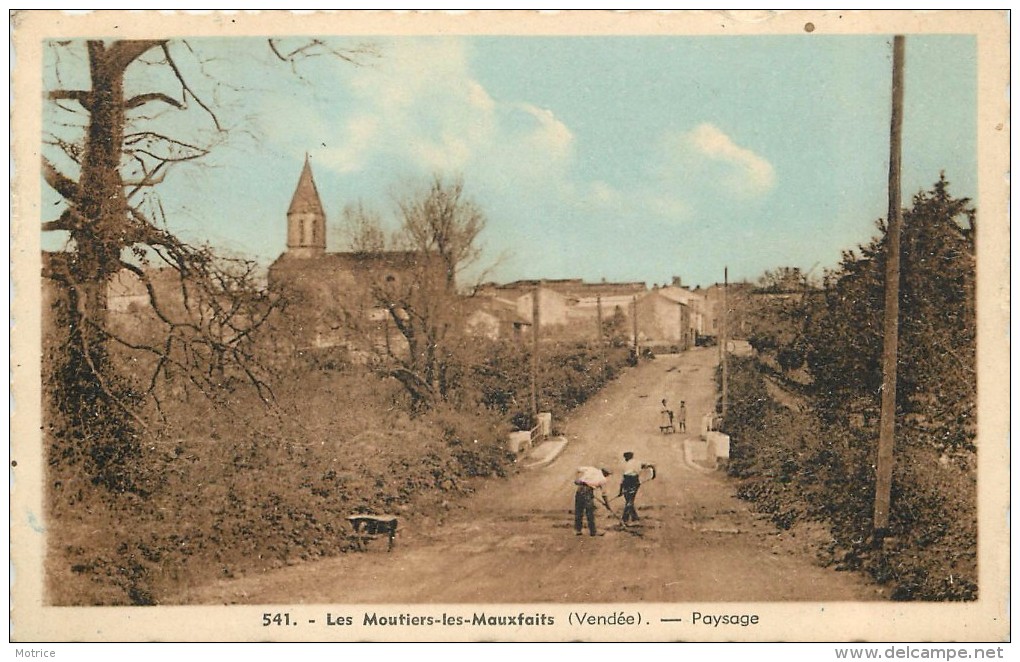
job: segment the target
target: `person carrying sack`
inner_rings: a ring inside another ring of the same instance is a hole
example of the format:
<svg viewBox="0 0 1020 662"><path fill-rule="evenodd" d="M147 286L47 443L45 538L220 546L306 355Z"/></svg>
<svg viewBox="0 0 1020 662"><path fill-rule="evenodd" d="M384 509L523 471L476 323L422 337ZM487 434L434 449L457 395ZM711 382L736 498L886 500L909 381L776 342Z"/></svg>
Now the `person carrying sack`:
<svg viewBox="0 0 1020 662"><path fill-rule="evenodd" d="M595 523L595 491L598 490L600 496L607 509L610 509L604 490L608 477L612 473L607 469L585 466L577 468L574 483L577 487L575 493L574 515L575 535L582 536L583 520L587 520L588 529L591 536L602 535L597 533Z"/></svg>

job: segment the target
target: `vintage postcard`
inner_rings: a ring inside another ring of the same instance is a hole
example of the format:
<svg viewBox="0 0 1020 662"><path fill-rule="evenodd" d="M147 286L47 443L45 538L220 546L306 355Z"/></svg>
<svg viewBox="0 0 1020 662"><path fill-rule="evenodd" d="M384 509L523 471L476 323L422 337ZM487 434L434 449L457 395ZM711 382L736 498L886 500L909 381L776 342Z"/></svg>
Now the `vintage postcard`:
<svg viewBox="0 0 1020 662"><path fill-rule="evenodd" d="M11 570L11 641L25 643L106 641L625 641L1006 642L1009 637L1009 489L1008 14L1000 11L118 12L21 11L13 14Z"/></svg>

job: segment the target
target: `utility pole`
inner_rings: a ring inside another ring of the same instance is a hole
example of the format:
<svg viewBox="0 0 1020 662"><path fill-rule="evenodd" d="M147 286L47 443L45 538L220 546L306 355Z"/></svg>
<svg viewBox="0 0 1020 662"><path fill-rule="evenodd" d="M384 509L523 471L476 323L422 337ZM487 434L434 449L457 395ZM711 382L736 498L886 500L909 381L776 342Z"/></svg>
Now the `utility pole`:
<svg viewBox="0 0 1020 662"><path fill-rule="evenodd" d="M878 447L874 515L875 541L880 541L888 527L894 457L896 403L900 262L900 239L902 220L900 171L901 165L904 82L903 77L904 55L904 35L895 35L893 44L892 101L888 190L888 218L886 256L883 364L880 434Z"/></svg>
<svg viewBox="0 0 1020 662"><path fill-rule="evenodd" d="M541 285L537 284L534 289L533 293L532 320L532 338L533 342L531 368L531 406L533 415L537 421L538 407L538 389L537 382L540 316L540 308L539 301Z"/></svg>
<svg viewBox="0 0 1020 662"><path fill-rule="evenodd" d="M679 351L684 351L688 348L686 342L686 331L684 323L683 307L683 303L678 303L679 325L679 332L678 345Z"/></svg>
<svg viewBox="0 0 1020 662"><path fill-rule="evenodd" d="M729 311L728 300L728 266L725 266L724 272L723 309L721 353L722 369L722 409L721 414L724 424L726 419L728 408L728 318Z"/></svg>
<svg viewBox="0 0 1020 662"><path fill-rule="evenodd" d="M725 314L726 303L725 305L725 298L721 307L723 312L720 316L717 309L718 338L717 339L719 359L720 366L723 363L724 345Z"/></svg>
<svg viewBox="0 0 1020 662"><path fill-rule="evenodd" d="M633 345L635 364L639 361L638 325L637 298L635 294L632 298L632 313L633 327Z"/></svg>
<svg viewBox="0 0 1020 662"><path fill-rule="evenodd" d="M603 321L601 299L601 295L597 295L597 332L598 344L600 352L600 359L601 361L600 368L601 375L604 379L606 366L605 353L605 345Z"/></svg>

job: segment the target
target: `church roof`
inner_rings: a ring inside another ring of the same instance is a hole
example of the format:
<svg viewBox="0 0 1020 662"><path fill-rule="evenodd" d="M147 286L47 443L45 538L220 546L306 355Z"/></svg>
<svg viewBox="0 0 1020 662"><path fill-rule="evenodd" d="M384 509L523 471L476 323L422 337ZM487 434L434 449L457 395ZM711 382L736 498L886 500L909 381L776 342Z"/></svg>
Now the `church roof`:
<svg viewBox="0 0 1020 662"><path fill-rule="evenodd" d="M325 214L313 177L308 156L306 155L305 162L287 214L308 213L316 214L324 218Z"/></svg>
<svg viewBox="0 0 1020 662"><path fill-rule="evenodd" d="M394 269L400 271L411 271L426 258L416 251L380 251L378 252L329 252L313 257L296 257L287 252L281 254L270 267L271 271L288 270L306 271L315 269L357 271L380 269Z"/></svg>

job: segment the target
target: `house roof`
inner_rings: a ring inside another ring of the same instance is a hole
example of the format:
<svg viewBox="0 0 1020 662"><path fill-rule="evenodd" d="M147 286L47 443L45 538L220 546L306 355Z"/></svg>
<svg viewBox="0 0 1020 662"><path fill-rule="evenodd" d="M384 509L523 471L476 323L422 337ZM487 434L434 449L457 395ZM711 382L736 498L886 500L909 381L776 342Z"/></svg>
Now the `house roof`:
<svg viewBox="0 0 1020 662"><path fill-rule="evenodd" d="M520 280L505 284L491 283L485 283L479 288L484 291L495 291L512 292L523 294L532 291L535 287L540 287L547 292L554 292L566 297L581 298L599 295L605 296L624 295L640 295L647 290L646 284L642 282L610 282L588 283L578 278L562 279Z"/></svg>
<svg viewBox="0 0 1020 662"><path fill-rule="evenodd" d="M409 270L426 260L422 254L416 251L380 251L378 252L332 252L310 257L296 257L288 253L281 254L270 267L271 271L283 267L300 270L309 269L327 269L368 270L384 268L402 270Z"/></svg>
<svg viewBox="0 0 1020 662"><path fill-rule="evenodd" d="M472 315L477 314L487 314L502 321L522 325L531 325L531 320L525 318L518 313L517 306L514 302L497 297L483 295L464 299L469 307L473 309Z"/></svg>
<svg viewBox="0 0 1020 662"><path fill-rule="evenodd" d="M691 290L681 287L667 286L654 290L662 296L673 301L687 305L703 302L705 298L702 294L693 292Z"/></svg>
<svg viewBox="0 0 1020 662"><path fill-rule="evenodd" d="M295 214L310 213L325 217L324 211L318 191L314 181L308 155L306 154L304 165L288 211L288 215Z"/></svg>

